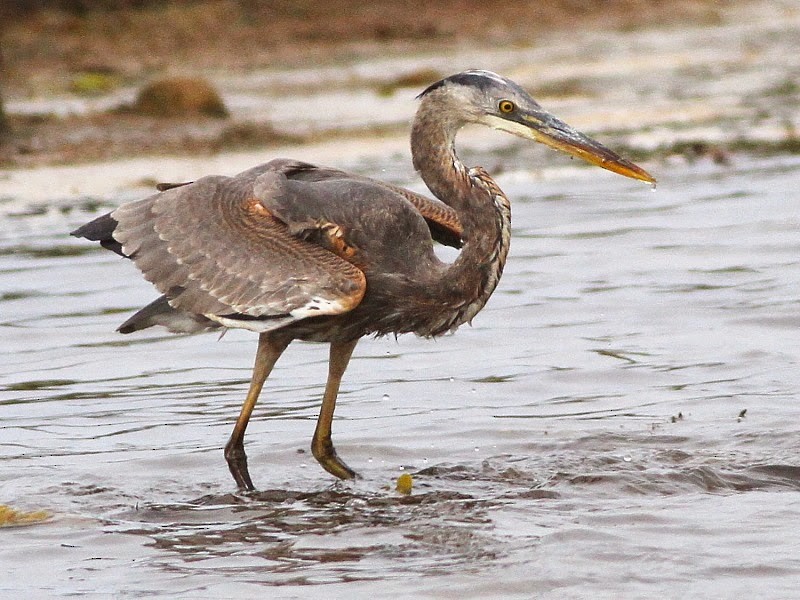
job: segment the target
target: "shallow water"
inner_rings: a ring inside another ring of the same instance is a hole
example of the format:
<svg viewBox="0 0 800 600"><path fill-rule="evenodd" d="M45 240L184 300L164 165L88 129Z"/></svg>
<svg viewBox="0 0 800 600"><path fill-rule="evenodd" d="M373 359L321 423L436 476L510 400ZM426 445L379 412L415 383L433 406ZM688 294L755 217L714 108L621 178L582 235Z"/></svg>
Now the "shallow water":
<svg viewBox="0 0 800 600"><path fill-rule="evenodd" d="M658 168L658 191L588 167L546 179L519 169L497 177L513 204L514 234L510 258L498 291L472 326L433 342L408 337L362 341L347 373L333 428L339 454L364 477L355 483L335 483L307 453L325 375L326 347L296 342L282 359L268 384L245 440L258 493L236 495L221 453L245 392L256 343L254 334L232 331L218 342L215 336L177 337L154 332L126 338L113 332L127 314L155 296L129 263L64 235L66 231L125 198L72 200L48 210L7 199L0 234L0 330L5 351L0 361L0 503L53 512L49 523L0 531L0 595L127 597L421 597L666 598L793 597L800 588L800 459L798 303L800 224L796 204L800 158L734 159L733 165L690 164ZM414 492L406 498L392 489L402 469L414 474ZM389 163L363 170L379 177Z"/></svg>

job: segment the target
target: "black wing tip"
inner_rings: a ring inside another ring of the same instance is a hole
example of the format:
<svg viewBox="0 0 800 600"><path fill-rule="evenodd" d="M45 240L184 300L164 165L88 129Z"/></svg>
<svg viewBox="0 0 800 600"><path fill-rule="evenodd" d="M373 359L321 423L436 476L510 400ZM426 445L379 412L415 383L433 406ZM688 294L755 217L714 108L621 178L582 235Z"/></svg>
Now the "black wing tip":
<svg viewBox="0 0 800 600"><path fill-rule="evenodd" d="M86 239L90 241L99 242L103 248L110 250L123 257L128 257L124 253L120 242L113 237L114 231L119 223L111 215L111 213L107 213L93 220L70 232L70 236Z"/></svg>
<svg viewBox="0 0 800 600"><path fill-rule="evenodd" d="M157 191L162 192L181 187L188 185L194 182L189 182L173 183L164 182L160 183L157 183L155 187Z"/></svg>
<svg viewBox="0 0 800 600"><path fill-rule="evenodd" d="M93 238L93 230L90 226L94 222L90 222L83 225L77 228L70 232L70 235L77 238L82 238L87 239L91 241L100 241Z"/></svg>
<svg viewBox="0 0 800 600"><path fill-rule="evenodd" d="M81 237L93 241L100 241L112 237L114 231L119 223L112 217L112 213L107 213L79 227L69 234L75 237Z"/></svg>
<svg viewBox="0 0 800 600"><path fill-rule="evenodd" d="M122 334L129 334L154 325L150 322L150 318L157 308L166 303L164 295L155 301L138 311L117 327L116 331Z"/></svg>

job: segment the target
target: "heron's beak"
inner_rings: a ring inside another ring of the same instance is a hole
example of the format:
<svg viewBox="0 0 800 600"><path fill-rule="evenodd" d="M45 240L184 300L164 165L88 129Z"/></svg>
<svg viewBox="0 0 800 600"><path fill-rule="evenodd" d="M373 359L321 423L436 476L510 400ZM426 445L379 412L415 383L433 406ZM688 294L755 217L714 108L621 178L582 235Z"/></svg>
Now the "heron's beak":
<svg viewBox="0 0 800 600"><path fill-rule="evenodd" d="M624 176L650 183L656 183L655 178L635 164L621 157L610 149L585 135L543 110L519 111L513 121L506 121L513 126L506 129L510 132L541 143L570 155Z"/></svg>

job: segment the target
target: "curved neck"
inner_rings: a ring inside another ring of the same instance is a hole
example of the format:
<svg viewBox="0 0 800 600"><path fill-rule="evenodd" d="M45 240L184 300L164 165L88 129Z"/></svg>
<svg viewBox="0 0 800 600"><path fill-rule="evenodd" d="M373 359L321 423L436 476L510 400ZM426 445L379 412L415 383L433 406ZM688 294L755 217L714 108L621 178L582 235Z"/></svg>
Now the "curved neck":
<svg viewBox="0 0 800 600"><path fill-rule="evenodd" d="M436 106L437 103L424 98L417 112L412 126L411 137L412 163L427 186L435 196L461 213L466 211L466 206L461 205L459 189L469 185L467 169L457 156L454 144L456 135L463 123L443 118L441 108Z"/></svg>
<svg viewBox="0 0 800 600"><path fill-rule="evenodd" d="M412 126L411 143L413 164L432 193L456 211L463 228L463 247L458 257L451 265L447 265L432 286L432 291L443 305L452 309L450 320L441 332L451 330L472 319L485 304L499 282L508 253L510 237L510 204L500 189L482 168L468 169L456 155L454 143L456 135L464 122L446 116L449 112L440 99L426 96L422 101Z"/></svg>

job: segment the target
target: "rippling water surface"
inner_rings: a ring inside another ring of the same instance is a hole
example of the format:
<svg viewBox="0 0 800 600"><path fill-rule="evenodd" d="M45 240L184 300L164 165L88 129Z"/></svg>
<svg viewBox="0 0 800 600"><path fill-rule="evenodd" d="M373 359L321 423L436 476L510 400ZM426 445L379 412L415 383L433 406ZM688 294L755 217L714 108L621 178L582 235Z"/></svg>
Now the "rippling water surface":
<svg viewBox="0 0 800 600"><path fill-rule="evenodd" d="M98 209L87 199L45 209L4 199L0 249L0 503L52 512L49 523L0 531L0 595L241 598L250 597L431 597L664 598L795 597L800 586L800 405L800 264L799 159L736 160L732 166L682 165L659 169L658 191L596 170L578 169L568 177L542 181L525 172L508 172L497 178L513 202L514 238L505 276L488 306L468 328L434 342L408 337L362 341L346 376L333 429L339 453L365 477L356 483L335 483L307 453L324 380L328 351L321 345L295 343L283 357L267 386L245 440L259 493L236 495L221 452L243 399L256 346L255 335L233 331L217 342L216 336L175 337L157 332L122 337L113 329L155 293L127 262L64 235L71 228L126 199L114 197ZM414 494L400 497L392 487L402 469L414 474Z"/></svg>

